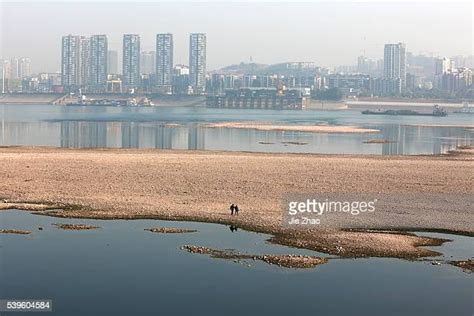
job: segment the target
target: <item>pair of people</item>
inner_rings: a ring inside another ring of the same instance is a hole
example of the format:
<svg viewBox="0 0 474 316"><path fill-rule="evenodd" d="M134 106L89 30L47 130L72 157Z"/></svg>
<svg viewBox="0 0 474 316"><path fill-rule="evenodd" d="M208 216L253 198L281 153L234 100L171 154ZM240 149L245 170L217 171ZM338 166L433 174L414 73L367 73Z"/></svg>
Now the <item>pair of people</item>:
<svg viewBox="0 0 474 316"><path fill-rule="evenodd" d="M231 204L230 208L231 214L232 215L238 215L239 211L239 207L237 205Z"/></svg>

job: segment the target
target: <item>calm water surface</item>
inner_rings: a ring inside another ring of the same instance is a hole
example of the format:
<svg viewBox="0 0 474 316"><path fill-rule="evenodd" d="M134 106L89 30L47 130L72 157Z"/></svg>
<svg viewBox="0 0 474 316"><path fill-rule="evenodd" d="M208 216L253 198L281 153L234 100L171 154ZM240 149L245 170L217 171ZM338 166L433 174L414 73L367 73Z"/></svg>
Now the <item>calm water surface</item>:
<svg viewBox="0 0 474 316"><path fill-rule="evenodd" d="M31 214L24 211L0 211L0 229L24 229L33 231L31 235L0 235L0 298L24 298L53 299L54 315L295 315L472 315L474 276L447 264L435 266L427 262L381 258L361 259L330 259L329 263L310 269L287 269L251 261L250 265L188 253L178 247L189 244L225 249L235 249L243 253L262 254L276 253L322 255L315 252L294 249L266 243L267 235L241 231L231 232L227 226L203 223L175 222L152 220L114 221L67 219L60 219ZM446 254L438 260L449 260L453 255L464 259L474 256L472 238L441 234L455 240L435 249ZM148 232L143 229L158 226L194 228L199 232L190 234L157 234ZM96 230L82 231L64 231L50 224L57 223L84 223L102 227Z"/></svg>
<svg viewBox="0 0 474 316"><path fill-rule="evenodd" d="M465 127L473 124L473 117L468 115L452 114L445 118L427 117L404 117L363 115L358 111L320 111L316 110L294 111L211 109L199 107L190 108L164 107L142 108L132 107L93 107L42 105L0 105L0 145L48 146L74 148L95 147L130 148L144 148L273 152L392 155L440 154L460 146L474 143L474 130ZM335 134L269 131L259 131L247 129L205 128L204 124L224 121L255 121L282 124L312 125L319 124L342 125L353 125L378 129L382 132L376 134ZM385 139L392 142L385 144L368 144L363 142L375 138ZM425 127L409 125L452 125L460 127Z"/></svg>

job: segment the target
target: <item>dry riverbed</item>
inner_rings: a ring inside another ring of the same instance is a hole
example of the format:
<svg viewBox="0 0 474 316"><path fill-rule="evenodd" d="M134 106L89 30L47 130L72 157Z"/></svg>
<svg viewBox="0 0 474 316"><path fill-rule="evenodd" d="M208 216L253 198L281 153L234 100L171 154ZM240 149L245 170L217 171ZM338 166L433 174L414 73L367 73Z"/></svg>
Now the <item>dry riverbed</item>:
<svg viewBox="0 0 474 316"><path fill-rule="evenodd" d="M437 254L421 246L440 245L443 240L412 235L409 231L425 230L458 233L473 236L474 212L472 208L472 166L473 160L472 149L464 148L451 155L437 156L393 157L244 153L141 150L82 150L39 148L0 148L0 209L16 208L34 210L41 214L65 218L127 219L159 219L209 222L233 225L243 229L271 234L271 242L320 251L345 257L377 256L415 258ZM352 216L346 214L325 218L324 224L319 227L294 229L282 225L282 197L288 193L314 193L355 192L369 195L386 194L390 201L370 215ZM228 209L231 203L237 203L241 210L239 216L230 216Z"/></svg>

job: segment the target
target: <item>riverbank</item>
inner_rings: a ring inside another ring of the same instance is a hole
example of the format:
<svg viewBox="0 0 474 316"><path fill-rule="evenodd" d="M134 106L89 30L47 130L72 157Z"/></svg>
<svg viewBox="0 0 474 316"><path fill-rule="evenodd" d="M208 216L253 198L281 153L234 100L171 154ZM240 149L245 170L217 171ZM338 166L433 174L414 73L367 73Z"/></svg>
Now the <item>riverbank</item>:
<svg viewBox="0 0 474 316"><path fill-rule="evenodd" d="M418 246L439 245L443 240L419 237L406 232L420 230L443 231L473 235L474 211L466 207L472 204L472 151L462 150L448 156L416 156L402 157L346 156L180 151L96 149L75 150L46 148L18 148L0 148L0 197L4 200L0 208L23 208L34 209L37 202L40 213L61 217L120 219L148 218L210 222L235 225L244 229L272 234L274 242L350 257L367 256L382 256L408 258L433 255L433 251ZM373 213L360 216L336 215L327 219L320 227L309 229L295 229L282 225L282 197L289 193L317 193L351 192L386 197L390 201ZM230 203L237 203L241 209L240 216L230 216L228 209ZM62 208L53 211L47 208Z"/></svg>

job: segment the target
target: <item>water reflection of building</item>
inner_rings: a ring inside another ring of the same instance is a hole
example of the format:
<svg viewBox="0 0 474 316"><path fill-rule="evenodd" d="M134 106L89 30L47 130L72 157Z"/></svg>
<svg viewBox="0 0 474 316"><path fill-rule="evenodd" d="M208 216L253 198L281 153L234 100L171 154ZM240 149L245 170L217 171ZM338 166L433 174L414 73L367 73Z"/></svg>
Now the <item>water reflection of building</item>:
<svg viewBox="0 0 474 316"><path fill-rule="evenodd" d="M458 146L472 143L472 139L462 128L456 127L439 127L417 126L391 125L387 125L381 128L383 134L383 138L391 142L383 144L382 151L382 155L404 155L427 154L442 154L454 149Z"/></svg>
<svg viewBox="0 0 474 316"><path fill-rule="evenodd" d="M205 129L202 127L195 125L190 125L188 128L188 149L191 150L204 150L205 148Z"/></svg>
<svg viewBox="0 0 474 316"><path fill-rule="evenodd" d="M121 141L122 148L138 148L139 146L139 129L138 131L139 126L138 123L132 122L125 122L127 123L122 123L121 128L121 135L122 143Z"/></svg>
<svg viewBox="0 0 474 316"><path fill-rule="evenodd" d="M172 139L174 130L171 128L162 125L156 128L155 129L155 148L166 149L172 149Z"/></svg>
<svg viewBox="0 0 474 316"><path fill-rule="evenodd" d="M403 155L405 150L405 143L406 139L405 128L399 125L387 125L382 128L383 139L390 141L382 145L382 155Z"/></svg>
<svg viewBox="0 0 474 316"><path fill-rule="evenodd" d="M173 139L177 134L174 128L167 127L164 125L157 125L148 123L128 122L95 122L73 121L62 121L60 124L60 146L70 148L85 148L89 147L94 148L104 147L121 148L148 148L173 149ZM200 145L203 141L193 142ZM194 139L200 139L204 136L198 136Z"/></svg>
<svg viewBox="0 0 474 316"><path fill-rule="evenodd" d="M107 147L107 128L104 122L71 121L61 121L60 142L60 146L68 148L88 148Z"/></svg>

